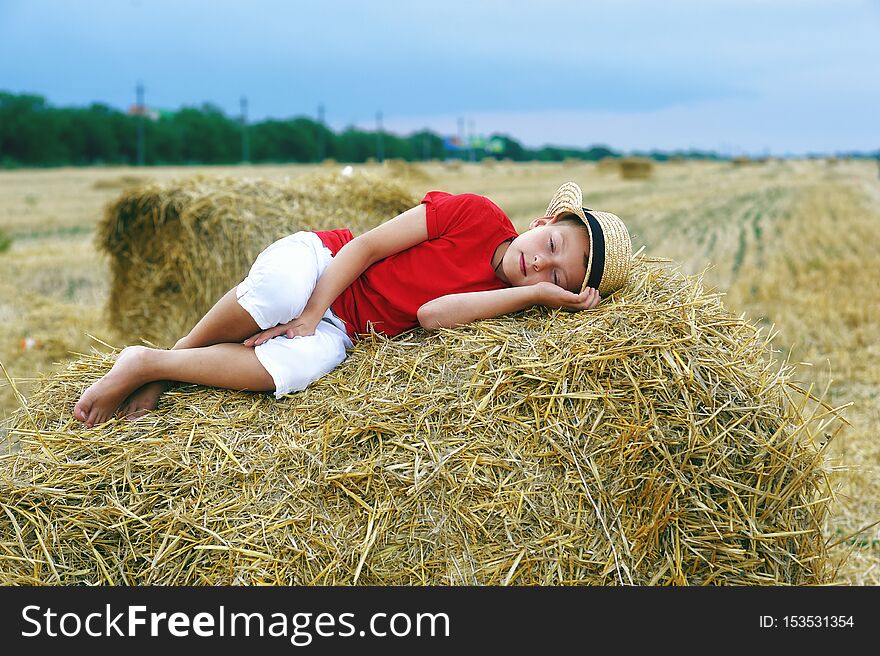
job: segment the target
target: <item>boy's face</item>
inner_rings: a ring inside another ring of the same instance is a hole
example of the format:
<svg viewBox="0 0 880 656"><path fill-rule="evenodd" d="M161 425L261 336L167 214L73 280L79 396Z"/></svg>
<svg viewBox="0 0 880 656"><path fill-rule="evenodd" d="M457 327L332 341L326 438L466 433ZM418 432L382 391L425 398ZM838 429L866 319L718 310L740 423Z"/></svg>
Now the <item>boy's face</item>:
<svg viewBox="0 0 880 656"><path fill-rule="evenodd" d="M582 228L567 222L557 223L558 217L543 217L531 221L528 230L513 240L504 255L501 268L505 278L514 286L525 286L544 281L553 283L576 294L580 293L582 284L586 275L586 263L589 253L589 239Z"/></svg>

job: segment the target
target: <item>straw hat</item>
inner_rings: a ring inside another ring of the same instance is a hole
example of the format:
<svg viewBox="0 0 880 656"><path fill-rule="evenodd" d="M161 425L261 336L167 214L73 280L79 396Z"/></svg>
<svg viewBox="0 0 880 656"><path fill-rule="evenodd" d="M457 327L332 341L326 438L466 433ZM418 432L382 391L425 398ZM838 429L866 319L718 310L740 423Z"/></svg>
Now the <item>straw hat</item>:
<svg viewBox="0 0 880 656"><path fill-rule="evenodd" d="M584 208L581 189L573 182L566 182L557 190L548 207L545 215L554 217L565 214L573 214L583 221L590 233L591 245L586 276L581 291L588 287L596 288L603 297L625 286L630 269L632 260L632 248L630 236L626 227L619 217L613 214Z"/></svg>

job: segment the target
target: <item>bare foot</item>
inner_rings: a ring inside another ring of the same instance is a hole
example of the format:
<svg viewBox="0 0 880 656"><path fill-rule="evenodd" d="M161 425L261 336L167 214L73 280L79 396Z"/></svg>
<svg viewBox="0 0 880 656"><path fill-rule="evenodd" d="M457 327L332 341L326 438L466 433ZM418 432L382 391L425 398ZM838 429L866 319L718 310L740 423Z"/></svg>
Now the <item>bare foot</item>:
<svg viewBox="0 0 880 656"><path fill-rule="evenodd" d="M158 406L158 400L162 393L171 387L172 383L165 381L155 381L140 387L130 394L119 407L116 414L120 417L127 419L135 419L145 415L148 411L155 410Z"/></svg>
<svg viewBox="0 0 880 656"><path fill-rule="evenodd" d="M73 413L75 418L84 423L87 428L106 422L111 418L123 400L132 392L143 384L143 365L150 349L138 346L124 348L110 371L85 391L75 405Z"/></svg>

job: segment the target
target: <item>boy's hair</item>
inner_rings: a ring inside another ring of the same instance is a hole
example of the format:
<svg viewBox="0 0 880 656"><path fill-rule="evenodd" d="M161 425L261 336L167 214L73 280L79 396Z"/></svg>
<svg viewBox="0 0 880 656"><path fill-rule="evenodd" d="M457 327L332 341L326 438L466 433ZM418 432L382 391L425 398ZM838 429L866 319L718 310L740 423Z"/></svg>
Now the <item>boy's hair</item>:
<svg viewBox="0 0 880 656"><path fill-rule="evenodd" d="M569 224L578 227L586 237L587 241L587 250L584 254L584 259L583 261L585 270L589 271L590 261L591 237L589 229L585 223L580 218L573 214L568 214L557 220L556 225Z"/></svg>

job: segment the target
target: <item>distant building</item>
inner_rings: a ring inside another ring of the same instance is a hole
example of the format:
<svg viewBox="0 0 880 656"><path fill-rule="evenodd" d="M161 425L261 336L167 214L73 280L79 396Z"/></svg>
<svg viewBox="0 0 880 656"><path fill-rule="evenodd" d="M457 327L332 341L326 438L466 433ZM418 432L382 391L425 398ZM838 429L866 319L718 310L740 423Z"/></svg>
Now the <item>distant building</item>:
<svg viewBox="0 0 880 656"><path fill-rule="evenodd" d="M127 109L127 114L131 116L142 116L156 122L160 116L160 110L148 107L144 105L133 104Z"/></svg>

